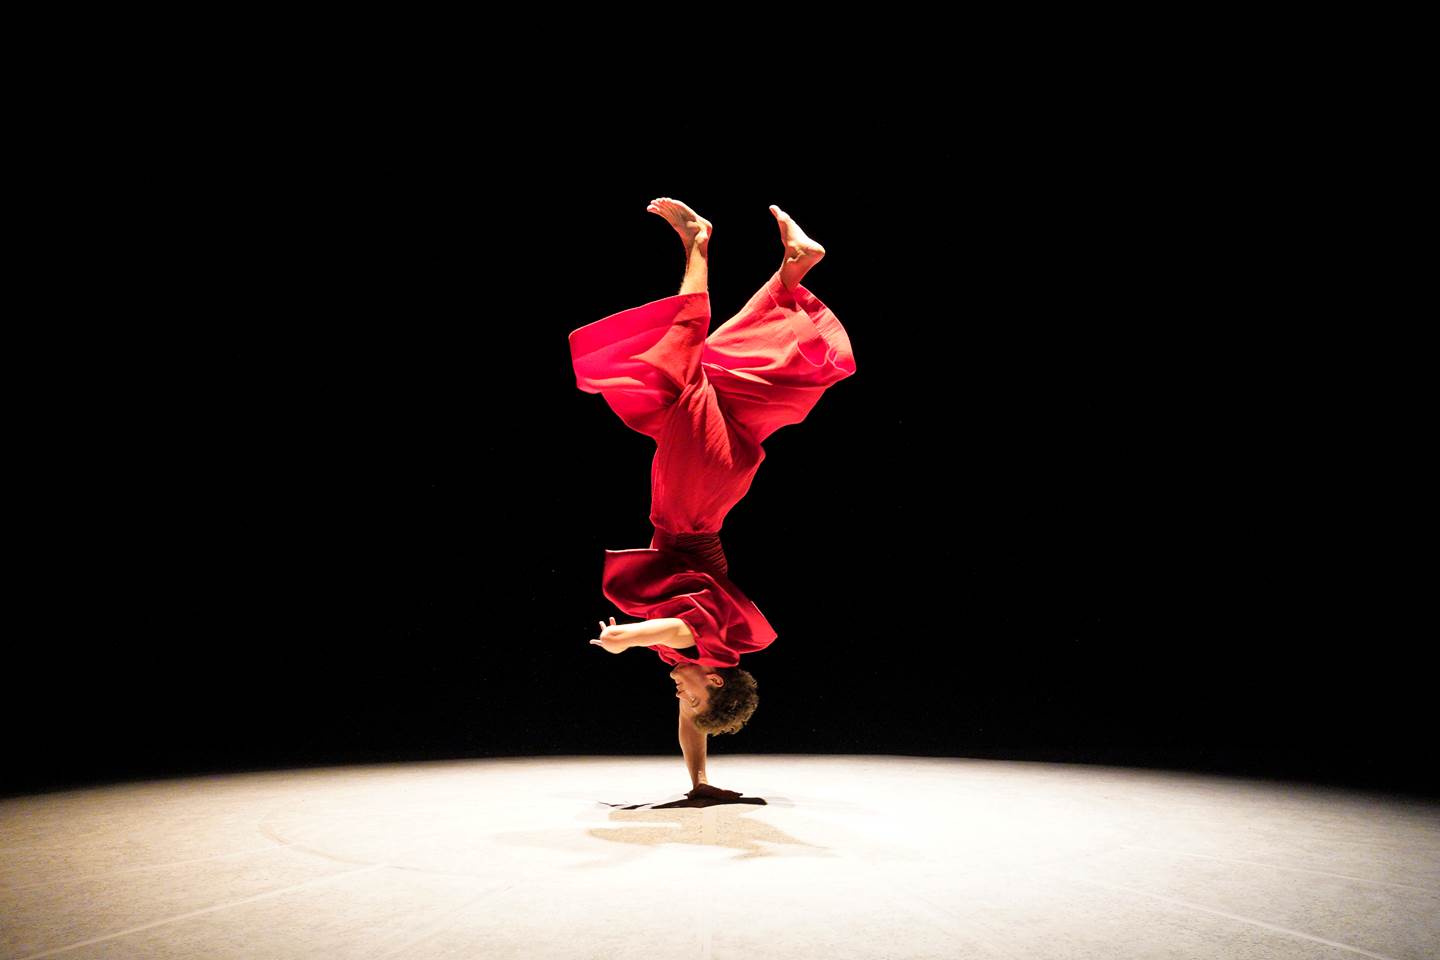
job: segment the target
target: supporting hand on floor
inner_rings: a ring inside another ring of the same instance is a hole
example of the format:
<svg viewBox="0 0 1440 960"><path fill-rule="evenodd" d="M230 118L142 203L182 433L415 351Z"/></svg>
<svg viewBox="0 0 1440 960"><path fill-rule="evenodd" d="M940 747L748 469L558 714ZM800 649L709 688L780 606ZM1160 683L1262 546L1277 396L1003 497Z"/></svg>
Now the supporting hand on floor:
<svg viewBox="0 0 1440 960"><path fill-rule="evenodd" d="M740 798L741 793L716 787L707 783L701 783L685 795L691 799L697 799L702 798L720 800L731 800Z"/></svg>

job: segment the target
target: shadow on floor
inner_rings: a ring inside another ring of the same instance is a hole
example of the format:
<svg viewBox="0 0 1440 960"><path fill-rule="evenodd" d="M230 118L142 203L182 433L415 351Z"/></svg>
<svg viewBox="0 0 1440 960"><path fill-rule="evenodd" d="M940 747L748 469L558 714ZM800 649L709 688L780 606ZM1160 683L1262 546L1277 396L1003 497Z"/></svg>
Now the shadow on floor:
<svg viewBox="0 0 1440 960"><path fill-rule="evenodd" d="M755 805L767 805L765 800L757 797L725 798L702 797L687 798L666 803L648 804L618 804L606 803L602 805L624 810L647 809L696 808L720 805L748 804Z"/></svg>
<svg viewBox="0 0 1440 960"><path fill-rule="evenodd" d="M650 809L690 808L729 804L767 805L766 800L756 797L746 798L739 792L722 788L707 783L703 783L686 793L685 799L657 804L636 804L630 805L601 803L606 806L629 810L645 808Z"/></svg>

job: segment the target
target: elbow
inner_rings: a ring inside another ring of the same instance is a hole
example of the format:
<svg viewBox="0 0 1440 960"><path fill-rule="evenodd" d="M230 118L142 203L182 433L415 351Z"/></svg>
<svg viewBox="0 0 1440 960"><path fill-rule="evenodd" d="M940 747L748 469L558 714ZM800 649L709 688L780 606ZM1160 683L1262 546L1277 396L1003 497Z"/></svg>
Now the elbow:
<svg viewBox="0 0 1440 960"><path fill-rule="evenodd" d="M676 618L678 622L676 629L676 635L682 646L689 646L694 644L694 634L687 622L680 618Z"/></svg>

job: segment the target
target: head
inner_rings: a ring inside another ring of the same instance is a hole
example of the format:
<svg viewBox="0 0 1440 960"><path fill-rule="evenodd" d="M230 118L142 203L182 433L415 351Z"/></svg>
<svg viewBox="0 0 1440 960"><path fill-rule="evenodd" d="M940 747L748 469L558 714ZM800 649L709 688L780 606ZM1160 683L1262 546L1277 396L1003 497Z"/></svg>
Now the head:
<svg viewBox="0 0 1440 960"><path fill-rule="evenodd" d="M686 663L675 666L670 675L675 683L682 710L693 720L696 726L711 735L738 732L751 717L758 705L757 683L753 675L739 667L717 668Z"/></svg>

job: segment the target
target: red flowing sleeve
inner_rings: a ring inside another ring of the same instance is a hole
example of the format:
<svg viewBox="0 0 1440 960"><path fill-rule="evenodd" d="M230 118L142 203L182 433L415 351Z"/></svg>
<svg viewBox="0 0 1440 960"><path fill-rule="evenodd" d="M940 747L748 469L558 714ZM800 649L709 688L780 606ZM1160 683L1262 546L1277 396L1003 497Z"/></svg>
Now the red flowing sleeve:
<svg viewBox="0 0 1440 960"><path fill-rule="evenodd" d="M687 385L701 378L700 361L710 320L709 292L671 296L616 313L570 332L569 343L578 389L588 393L600 393L626 426L658 440L666 413Z"/></svg>
<svg viewBox="0 0 1440 960"><path fill-rule="evenodd" d="M701 360L709 380L730 420L744 428L758 444L781 426L802 422L829 386L853 374L856 368L848 334L832 311L801 284L787 291L777 271L737 314L711 333L705 342Z"/></svg>

